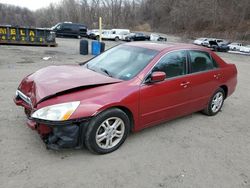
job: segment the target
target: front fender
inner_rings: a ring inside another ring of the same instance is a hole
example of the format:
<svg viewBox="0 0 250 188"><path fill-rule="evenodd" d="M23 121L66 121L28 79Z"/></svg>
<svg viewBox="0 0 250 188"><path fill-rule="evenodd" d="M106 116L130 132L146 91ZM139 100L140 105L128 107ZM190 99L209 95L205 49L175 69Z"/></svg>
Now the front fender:
<svg viewBox="0 0 250 188"><path fill-rule="evenodd" d="M139 88L138 83L142 81L137 78L128 82L124 82L113 84L106 85L88 89L75 91L76 92L66 93L64 95L56 96L52 98L42 102L43 103L38 104L38 108L40 108L51 105L56 104L73 101L80 101L80 104L77 109L73 113L69 119L76 119L89 117L93 117L105 110L109 108L116 107L120 107L128 109L133 115L133 117L136 127L138 120L139 112L138 107L139 109Z"/></svg>
<svg viewBox="0 0 250 188"><path fill-rule="evenodd" d="M132 113L132 118L134 122L134 129L136 129L138 127L139 123L139 102L138 97L139 99L139 93L137 92L133 94L126 98L121 101L105 101L105 99L101 101L95 101L93 104L93 101L87 101L81 102L80 106L77 109L71 116L70 119L76 119L80 117L82 118L85 117L94 117L100 113L108 109L112 108L116 107L114 108L126 109L125 113L127 111L129 111L131 115Z"/></svg>

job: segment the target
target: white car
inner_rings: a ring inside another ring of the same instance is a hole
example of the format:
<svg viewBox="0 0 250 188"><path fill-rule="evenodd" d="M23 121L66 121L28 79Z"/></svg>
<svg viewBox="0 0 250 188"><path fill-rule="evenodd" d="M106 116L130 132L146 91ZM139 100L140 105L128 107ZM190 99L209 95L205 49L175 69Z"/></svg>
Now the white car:
<svg viewBox="0 0 250 188"><path fill-rule="evenodd" d="M129 33L130 35L130 30L126 29L114 29L110 30L106 32L104 32L102 36L104 38L102 39L113 40L117 41L121 40L125 40L125 38Z"/></svg>
<svg viewBox="0 0 250 188"><path fill-rule="evenodd" d="M202 45L210 48L211 46L210 45L210 41L215 41L217 43L226 43L228 42L222 39L211 38L207 38L207 40L205 40L202 44Z"/></svg>
<svg viewBox="0 0 250 188"><path fill-rule="evenodd" d="M167 38L165 37L163 37L158 34L152 33L150 36L150 41L167 41Z"/></svg>
<svg viewBox="0 0 250 188"><path fill-rule="evenodd" d="M249 53L250 53L250 45L246 45L248 46L241 46L240 48L240 52Z"/></svg>
<svg viewBox="0 0 250 188"><path fill-rule="evenodd" d="M235 51L239 51L241 47L242 45L243 47L242 43L231 43L227 46L229 46L229 49Z"/></svg>
<svg viewBox="0 0 250 188"><path fill-rule="evenodd" d="M87 33L88 38L96 40L98 40L100 36L100 30L98 29L92 29L94 30L89 30ZM102 36L103 34L103 33L108 32L106 31L110 31L105 29L103 30L102 31Z"/></svg>
<svg viewBox="0 0 250 188"><path fill-rule="evenodd" d="M193 44L199 45L203 45L204 42L208 40L208 38L199 38L195 40L194 40Z"/></svg>

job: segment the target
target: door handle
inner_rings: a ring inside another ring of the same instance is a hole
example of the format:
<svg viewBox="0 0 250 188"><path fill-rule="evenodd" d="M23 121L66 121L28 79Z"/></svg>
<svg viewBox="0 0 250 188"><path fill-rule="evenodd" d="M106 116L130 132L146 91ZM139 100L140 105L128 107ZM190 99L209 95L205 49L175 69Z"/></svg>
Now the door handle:
<svg viewBox="0 0 250 188"><path fill-rule="evenodd" d="M191 82L184 82L179 85L185 88L187 88L190 83Z"/></svg>

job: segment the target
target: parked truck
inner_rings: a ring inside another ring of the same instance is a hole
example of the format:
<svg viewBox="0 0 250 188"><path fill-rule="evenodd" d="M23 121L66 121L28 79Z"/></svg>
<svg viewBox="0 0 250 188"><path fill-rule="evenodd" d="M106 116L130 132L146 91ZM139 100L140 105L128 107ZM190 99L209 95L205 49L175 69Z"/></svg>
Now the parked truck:
<svg viewBox="0 0 250 188"><path fill-rule="evenodd" d="M102 34L102 38L105 40L105 39L108 40L113 40L117 41L121 40L125 40L125 37L130 34L130 30L126 29L113 29L108 31L107 31Z"/></svg>

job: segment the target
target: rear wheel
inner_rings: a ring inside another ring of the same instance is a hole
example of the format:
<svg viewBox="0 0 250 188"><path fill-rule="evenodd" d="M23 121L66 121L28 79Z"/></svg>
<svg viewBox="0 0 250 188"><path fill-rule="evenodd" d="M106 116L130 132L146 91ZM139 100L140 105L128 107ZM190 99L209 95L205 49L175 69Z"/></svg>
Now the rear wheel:
<svg viewBox="0 0 250 188"><path fill-rule="evenodd" d="M104 154L112 152L119 148L123 143L127 137L130 127L130 122L128 117L125 112L119 109L115 108L113 108L105 111L96 116L90 123L85 137L85 143L88 149L93 152L101 154Z"/></svg>
<svg viewBox="0 0 250 188"><path fill-rule="evenodd" d="M119 41L119 37L115 37L115 41Z"/></svg>
<svg viewBox="0 0 250 188"><path fill-rule="evenodd" d="M213 95L210 100L207 106L202 112L206 114L206 115L213 116L217 114L221 109L223 105L225 97L225 93L223 89L221 88L219 88Z"/></svg>

